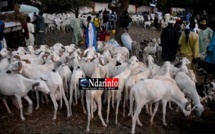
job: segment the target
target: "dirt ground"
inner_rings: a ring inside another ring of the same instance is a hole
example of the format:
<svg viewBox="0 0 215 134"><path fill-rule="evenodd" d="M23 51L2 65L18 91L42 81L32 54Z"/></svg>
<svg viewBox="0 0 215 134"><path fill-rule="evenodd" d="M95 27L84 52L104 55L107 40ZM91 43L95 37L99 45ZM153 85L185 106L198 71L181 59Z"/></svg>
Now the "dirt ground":
<svg viewBox="0 0 215 134"><path fill-rule="evenodd" d="M85 133L87 122L87 115L84 114L81 106L80 105L80 100L78 106L73 106L72 109L73 115L68 120L66 117L67 112L64 104L63 108L58 110L57 116L57 120L53 121L52 120L54 108L52 102L48 104L41 104L41 106L38 110L34 110L33 115L31 116L26 116L25 114L26 120L22 122L19 115L19 110L14 107L11 103L11 101L8 101L12 114L8 114L6 109L0 100L0 133L3 134L9 133L14 134L27 133L25 134L34 133L63 133L67 134L72 133ZM161 110L162 108L160 105L158 111L154 119L154 123L151 127L149 122L150 116L146 113L144 108L140 114L140 120L144 126L142 127L136 126L136 133L151 134L170 134L193 133L215 133L215 114L214 103L210 103L205 106L205 110L201 118L195 116L193 111L188 119L180 112L175 112L176 107L174 104L174 110L172 111L167 107L166 117L167 127L162 126L162 114ZM96 111L94 114L94 119L91 120L91 129L90 133L120 133L124 134L131 133L131 118L127 117L123 118L122 113L122 105L121 103L119 109L118 120L119 124L115 125L115 112L111 107L110 112L110 121L107 128L103 127L99 118ZM130 34L133 39L139 42L145 39L151 39L154 37L160 37L160 31L146 30L140 27L133 26L128 29ZM65 45L71 44L71 33L61 34L57 33L47 34L47 44L51 45L59 42ZM102 114L105 121L106 119L106 112L107 106L106 104L103 105ZM24 113L27 109L27 102L23 99L24 109ZM34 99L34 108L36 104ZM126 113L128 115L128 108Z"/></svg>

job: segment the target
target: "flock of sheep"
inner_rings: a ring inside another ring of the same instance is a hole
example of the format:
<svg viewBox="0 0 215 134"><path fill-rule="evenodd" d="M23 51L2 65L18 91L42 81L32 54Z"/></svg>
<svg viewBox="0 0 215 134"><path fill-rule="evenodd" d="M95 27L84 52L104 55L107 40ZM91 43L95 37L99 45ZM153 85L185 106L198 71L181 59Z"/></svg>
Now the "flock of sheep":
<svg viewBox="0 0 215 134"><path fill-rule="evenodd" d="M51 33L56 32L63 33L71 31L72 27L71 26L72 20L76 19L75 18L75 14L71 12L67 12L67 13L50 14L46 13L43 14L44 20L47 25L46 33ZM131 25L143 26L145 28L153 28L153 25L155 17L154 15L148 15L148 20L144 20L144 19L143 15L130 15L131 19L132 17L132 21ZM170 19L175 20L179 17L173 16L172 17L169 13L168 15L170 16L165 19L167 20L161 19L159 19L158 22L161 26L161 28L163 28L167 26L169 18ZM95 17L95 15L89 14L79 14L78 19L79 17L82 21L86 21L87 17L90 16L93 18Z"/></svg>
<svg viewBox="0 0 215 134"><path fill-rule="evenodd" d="M145 105L146 112L151 114L150 124L153 124L153 120L161 101L163 108L163 124L167 125L165 118L167 102L169 104L169 108L172 109L172 104L176 104L187 117L194 110L199 117L204 110L204 106L200 103L205 100L212 97L215 90L215 83L211 82L210 84L203 85L202 89L196 89L196 80L195 75L192 70L187 69L186 64L190 64L189 60L182 58L180 67L176 67L169 62L165 62L161 65L156 64L153 56L148 53L150 45L156 42L154 41L148 43L144 50L146 51L143 62L138 59L134 52L130 53L126 47L114 47L103 42L97 41L99 52L95 52L94 48L90 46L87 50L82 50L73 44L64 46L60 43L56 43L51 47L42 44L37 50L30 46L26 48L20 47L15 51L9 51L4 47L0 52L1 57L0 66L0 96L9 113L11 113L9 106L7 104L7 100L12 97L13 103L20 111L20 119L25 120L21 98L23 98L29 103L27 115L31 115L33 110L33 105L32 98L37 98L36 110L40 107L39 101L49 101L49 95L54 106L54 111L53 120L57 120L57 113L58 107L62 107L64 102L67 109L67 117L72 116L72 104L77 106L80 101L83 109L88 118L86 131L90 131L90 120L94 117L94 113L98 108L98 114L103 126L106 127L109 122L110 104L115 110L115 123L118 123L118 115L119 105L123 104L123 116L131 116L132 122L132 128L131 132L135 133L136 122L140 126L142 126L139 115ZM79 78L119 78L119 90L79 90ZM107 108L106 123L101 112L102 107L102 103L107 103ZM199 93L203 93L203 96L200 97ZM120 103L122 98L124 103ZM60 105L56 102L60 100Z"/></svg>

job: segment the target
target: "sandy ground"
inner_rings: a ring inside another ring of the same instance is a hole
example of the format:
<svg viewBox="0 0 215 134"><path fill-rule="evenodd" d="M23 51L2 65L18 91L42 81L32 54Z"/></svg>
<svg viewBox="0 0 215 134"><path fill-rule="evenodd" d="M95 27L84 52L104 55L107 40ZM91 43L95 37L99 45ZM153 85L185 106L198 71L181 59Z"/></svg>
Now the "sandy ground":
<svg viewBox="0 0 215 134"><path fill-rule="evenodd" d="M52 121L54 107L51 101L49 104L41 104L41 106L38 110L34 110L33 115L31 116L26 116L26 121L21 121L19 114L19 110L14 107L11 103L12 102L8 100L10 109L11 107L12 114L8 114L6 109L0 100L0 133L3 134L9 133L14 134L27 133L25 134L34 133L63 133L67 134L72 133L85 133L87 122L87 115L84 114L81 106L80 105L80 100L78 106L73 106L72 109L73 115L68 120L66 117L66 112L67 114L65 104L62 109L58 110L57 119L58 120ZM212 105L205 105L205 111L201 118L197 117L193 112L189 118L187 118L180 112L175 112L176 105L173 105L174 109L172 112L167 106L166 121L168 125L166 128L162 124L162 114L161 109L162 109L161 105L154 119L154 124L151 126L149 122L150 116L146 113L144 108L140 114L140 120L144 126L142 127L136 126L136 133L153 134L168 134L195 133L202 133L211 132L215 133L215 129L213 128L215 125L215 116L214 103L209 103ZM122 113L122 104L120 104L118 118L119 125L114 123L115 119L115 113L114 109L110 108L110 121L107 128L103 127L99 118L96 111L94 114L95 118L91 120L91 129L90 133L120 133L124 134L131 133L131 118L127 117L123 118ZM150 30L146 30L140 27L133 26L128 29L130 34L133 39L139 42L145 39L151 39L154 37L158 38L160 35L159 31ZM52 45L58 42L67 45L71 43L71 33L62 34L60 33L53 33L47 35L47 44ZM106 104L103 105L102 114L105 121L106 119L106 112L107 106ZM24 113L27 109L27 102L23 98L24 109ZM34 99L34 108L36 104ZM126 113L128 115L128 108Z"/></svg>

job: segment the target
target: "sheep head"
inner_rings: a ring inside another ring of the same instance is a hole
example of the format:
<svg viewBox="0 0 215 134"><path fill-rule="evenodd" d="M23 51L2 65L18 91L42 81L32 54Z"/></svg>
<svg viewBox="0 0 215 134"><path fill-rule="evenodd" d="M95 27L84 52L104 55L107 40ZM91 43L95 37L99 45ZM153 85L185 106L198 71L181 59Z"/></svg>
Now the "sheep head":
<svg viewBox="0 0 215 134"><path fill-rule="evenodd" d="M6 48L2 48L0 52L0 55L3 57L8 57L10 53Z"/></svg>
<svg viewBox="0 0 215 134"><path fill-rule="evenodd" d="M50 90L47 85L45 81L41 80L36 80L38 81L34 84L33 84L32 88L35 90L37 90L45 93L48 94L50 93Z"/></svg>
<svg viewBox="0 0 215 134"><path fill-rule="evenodd" d="M9 65L9 70L11 70L17 72L22 73L23 67L23 63L19 61L16 61L12 63Z"/></svg>

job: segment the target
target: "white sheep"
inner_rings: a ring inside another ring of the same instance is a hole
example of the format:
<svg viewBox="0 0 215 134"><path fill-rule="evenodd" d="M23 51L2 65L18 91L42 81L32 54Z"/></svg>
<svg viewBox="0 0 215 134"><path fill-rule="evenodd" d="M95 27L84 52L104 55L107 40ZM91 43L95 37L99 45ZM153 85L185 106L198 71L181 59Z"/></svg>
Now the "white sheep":
<svg viewBox="0 0 215 134"><path fill-rule="evenodd" d="M112 106L114 109L114 105L115 97L117 102L116 109L116 113L115 122L117 125L118 121L118 109L121 98L121 94L123 90L126 79L129 77L132 70L133 69L138 67L139 65L139 61L137 60L135 61L129 61L128 65L126 67L125 71L124 71L118 75L113 78L118 78L119 81L118 86L119 89L117 90L108 91L108 101L107 116L106 122L108 123L109 122L109 118L110 104L110 100L112 97Z"/></svg>
<svg viewBox="0 0 215 134"><path fill-rule="evenodd" d="M155 107L152 115L150 121L152 125L154 116L157 111L159 105L159 101L161 101L163 106L163 122L165 126L167 125L165 119L166 110L166 106L167 102L171 100L172 101L176 103L181 109L185 115L185 117L189 115L191 111L191 107L188 101L185 97L184 95L177 86L175 82L170 76L168 64L170 64L171 63L167 63L167 72L164 76L159 76L155 79L147 79L139 81L133 86L130 92L130 112L133 116L132 118L132 129L131 133L135 133L136 120L141 127L142 125L140 122L138 117L140 113L143 106L147 103L155 103ZM135 99L136 106L135 110L134 115L133 114L133 102Z"/></svg>
<svg viewBox="0 0 215 134"><path fill-rule="evenodd" d="M32 106L33 102L31 100L28 96L27 94L31 89L36 90L38 90L47 94L51 93L45 82L41 80L34 80L26 78L19 74L10 74L2 73L0 76L1 81L0 82L1 85L0 90L0 94L7 96L15 96L17 100L19 106L20 112L20 117L22 120L26 120L25 119L23 115L23 108L22 104L21 97L24 97L25 99L29 104L27 115L31 115L32 113ZM5 82L6 81L8 82Z"/></svg>
<svg viewBox="0 0 215 134"><path fill-rule="evenodd" d="M146 70L136 75L134 75L128 78L125 83L125 92L124 96L123 111L123 116L125 116L125 105L126 105L129 98L128 94L130 93L130 89L134 86L134 84L140 80L141 79L146 79L150 76L148 75L151 75L151 68L147 68Z"/></svg>
<svg viewBox="0 0 215 134"><path fill-rule="evenodd" d="M103 126L106 127L107 127L107 125L104 121L103 117L102 116L101 110L102 108L102 104L101 99L103 98L101 98L104 91L105 90L87 90L86 93L86 100L87 110L88 120L87 127L87 131L90 131L90 118L93 118L93 114L94 110L96 110L93 105L96 105L97 102L98 108L98 114ZM95 71L92 76L92 78L105 78L109 77L107 75L103 77L100 74L101 66L98 62L98 66L97 64Z"/></svg>
<svg viewBox="0 0 215 134"><path fill-rule="evenodd" d="M73 92L75 92L75 104L77 105L78 102L77 101L78 96L80 96L79 93L79 79L82 78L86 78L86 76L83 70L78 61L77 57L71 57L75 60L74 61L75 66L73 68L73 72L71 76L70 83L70 93L69 104L71 115L72 113L71 105L73 101ZM86 115L86 110L84 106L83 96L84 94L82 90L81 93L81 100L83 111Z"/></svg>
<svg viewBox="0 0 215 134"><path fill-rule="evenodd" d="M67 99L65 95L65 92L63 86L63 82L61 77L58 72L51 71L47 71L47 72L41 74L40 77L41 79L45 81L50 90L50 97L54 105L54 115L52 119L55 120L56 120L58 105L56 101L57 100L59 100L63 98L67 108L67 117L70 117L71 115L69 107L69 104ZM61 104L62 106L62 101Z"/></svg>

